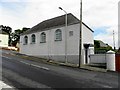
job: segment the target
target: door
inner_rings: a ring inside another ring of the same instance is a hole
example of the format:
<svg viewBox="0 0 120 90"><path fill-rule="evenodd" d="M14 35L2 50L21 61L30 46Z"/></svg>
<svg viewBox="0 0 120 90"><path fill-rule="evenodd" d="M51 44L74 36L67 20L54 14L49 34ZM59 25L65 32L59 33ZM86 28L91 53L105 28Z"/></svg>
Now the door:
<svg viewBox="0 0 120 90"><path fill-rule="evenodd" d="M120 54L116 54L116 71L120 72Z"/></svg>

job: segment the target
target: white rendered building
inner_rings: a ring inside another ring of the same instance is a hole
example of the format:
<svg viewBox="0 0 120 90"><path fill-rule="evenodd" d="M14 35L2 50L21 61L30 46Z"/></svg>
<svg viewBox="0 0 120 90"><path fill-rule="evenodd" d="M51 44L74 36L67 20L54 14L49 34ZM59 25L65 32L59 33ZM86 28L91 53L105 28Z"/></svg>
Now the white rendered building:
<svg viewBox="0 0 120 90"><path fill-rule="evenodd" d="M65 23L65 15L64 15L50 19L44 21L38 24L27 31L20 36L20 53L35 56L45 58L58 61L64 62L66 61L65 56L67 56L67 62L77 64L79 63L79 46L80 28L80 20L75 17L75 16L70 13L67 16L68 24L67 22L67 27L66 29ZM90 46L88 50L88 54L93 54L94 52L94 46L93 48L94 43L93 34L93 30L90 29L86 24L82 23L82 63L85 64L85 51L84 44L90 44ZM87 57L89 58L88 55ZM66 30L66 33L65 31Z"/></svg>

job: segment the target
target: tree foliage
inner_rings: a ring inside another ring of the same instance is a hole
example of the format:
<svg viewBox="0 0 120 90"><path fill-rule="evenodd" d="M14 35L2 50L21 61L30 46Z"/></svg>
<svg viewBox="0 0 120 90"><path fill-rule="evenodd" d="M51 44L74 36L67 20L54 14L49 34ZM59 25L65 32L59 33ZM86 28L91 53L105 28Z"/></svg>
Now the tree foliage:
<svg viewBox="0 0 120 90"><path fill-rule="evenodd" d="M111 46L107 44L106 43L107 47L104 47L100 46L100 42L98 40L94 40L94 46L95 52L101 52L105 53L110 50L113 50Z"/></svg>
<svg viewBox="0 0 120 90"><path fill-rule="evenodd" d="M29 29L31 28L24 27L21 29L14 30L14 32L12 32L12 28L8 26L0 25L0 30L4 31L5 32L9 35L9 39L8 44L9 46L13 45L11 46L16 46L17 42L19 42L20 38L20 34L21 34L28 30Z"/></svg>
<svg viewBox="0 0 120 90"><path fill-rule="evenodd" d="M96 48L100 48L100 44L99 41L95 40L94 41L94 47Z"/></svg>
<svg viewBox="0 0 120 90"><path fill-rule="evenodd" d="M20 34L24 33L25 32L31 28L22 27L24 28L15 30L14 31L11 35L12 39L12 45L15 46L16 46L17 42L18 43L20 39Z"/></svg>
<svg viewBox="0 0 120 90"><path fill-rule="evenodd" d="M9 34L12 32L12 28L8 26L6 26L0 25L1 29L2 30Z"/></svg>

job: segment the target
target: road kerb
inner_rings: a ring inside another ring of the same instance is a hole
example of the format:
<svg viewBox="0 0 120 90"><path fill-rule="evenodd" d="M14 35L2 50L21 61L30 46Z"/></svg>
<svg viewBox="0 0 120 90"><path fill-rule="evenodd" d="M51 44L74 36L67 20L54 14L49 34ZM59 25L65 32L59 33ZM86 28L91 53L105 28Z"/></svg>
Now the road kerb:
<svg viewBox="0 0 120 90"><path fill-rule="evenodd" d="M69 67L78 68L78 65L73 64L69 63L65 63L52 60L49 60L37 57L33 56L24 55L20 54L22 55L17 54L18 57L19 56L21 57L19 58L27 59L32 61L41 62L48 64L56 65L65 66ZM108 71L105 69L94 67L89 66L85 65L81 65L80 69L82 69L92 71L106 72ZM12 55L16 55L16 54L10 54ZM38 61L38 59L39 59L39 60Z"/></svg>

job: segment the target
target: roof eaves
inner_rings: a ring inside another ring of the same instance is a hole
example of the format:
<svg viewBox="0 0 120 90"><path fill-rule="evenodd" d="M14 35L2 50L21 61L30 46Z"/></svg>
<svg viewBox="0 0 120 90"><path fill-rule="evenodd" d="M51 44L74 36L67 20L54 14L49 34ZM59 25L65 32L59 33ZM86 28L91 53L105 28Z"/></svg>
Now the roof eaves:
<svg viewBox="0 0 120 90"><path fill-rule="evenodd" d="M60 26L55 26L50 28L46 28L41 30L35 31L32 30L28 32L20 34L22 35L20 36L33 33L38 32L46 31L52 29L63 27L66 25L58 25ZM78 22L74 23L72 23L68 25L68 26L80 23Z"/></svg>
<svg viewBox="0 0 120 90"><path fill-rule="evenodd" d="M88 24L87 26L83 21L82 24L84 24L87 28L93 32L94 32L89 26L88 28Z"/></svg>
<svg viewBox="0 0 120 90"><path fill-rule="evenodd" d="M64 27L66 25L58 25L60 26L55 26L50 28L46 28L41 30L36 31L32 30L24 33L22 34L21 33L21 37L23 35L30 34L32 33L45 31L56 28ZM82 24L86 26L87 28L93 32L95 32L90 28L86 25L86 24L82 22ZM76 24L79 24L79 22L75 22L77 23L72 23L68 25L68 26Z"/></svg>

